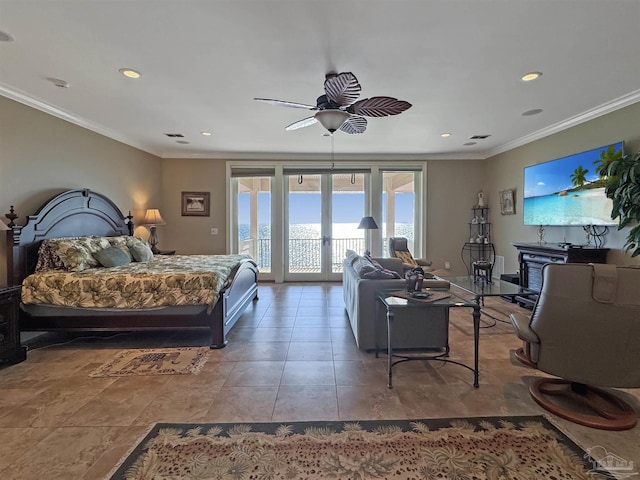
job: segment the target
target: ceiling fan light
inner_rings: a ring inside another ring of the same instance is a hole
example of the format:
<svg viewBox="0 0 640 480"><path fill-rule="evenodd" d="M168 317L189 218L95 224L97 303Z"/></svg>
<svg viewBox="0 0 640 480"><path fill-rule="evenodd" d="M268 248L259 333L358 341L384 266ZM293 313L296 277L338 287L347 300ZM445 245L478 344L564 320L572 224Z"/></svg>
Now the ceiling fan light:
<svg viewBox="0 0 640 480"><path fill-rule="evenodd" d="M315 115L316 120L320 122L328 131L332 133L339 129L345 121L349 118L350 114L345 111L338 109L327 109L318 111Z"/></svg>

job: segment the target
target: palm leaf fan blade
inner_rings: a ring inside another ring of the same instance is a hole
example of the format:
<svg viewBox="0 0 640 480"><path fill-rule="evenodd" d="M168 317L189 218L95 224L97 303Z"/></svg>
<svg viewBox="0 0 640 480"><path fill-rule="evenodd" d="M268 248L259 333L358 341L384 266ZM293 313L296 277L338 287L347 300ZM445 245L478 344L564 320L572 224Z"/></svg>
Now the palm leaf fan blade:
<svg viewBox="0 0 640 480"><path fill-rule="evenodd" d="M357 79L353 73L349 72L345 72L335 75L328 75L325 81L324 86L325 92L328 99L335 104L339 106L344 106L351 105L359 96L361 91L361 87Z"/></svg>
<svg viewBox="0 0 640 480"><path fill-rule="evenodd" d="M352 113L359 115L363 115L373 117L380 117L400 114L408 109L412 106L409 102L399 100L392 97L380 96L379 96L361 100L352 105L348 110Z"/></svg>

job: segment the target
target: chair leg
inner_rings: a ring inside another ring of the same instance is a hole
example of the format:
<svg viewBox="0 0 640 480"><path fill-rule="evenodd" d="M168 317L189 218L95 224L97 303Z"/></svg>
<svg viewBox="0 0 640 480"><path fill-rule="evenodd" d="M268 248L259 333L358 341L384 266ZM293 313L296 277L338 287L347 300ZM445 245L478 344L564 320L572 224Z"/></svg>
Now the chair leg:
<svg viewBox="0 0 640 480"><path fill-rule="evenodd" d="M558 379L545 379L537 379L530 387L530 393L536 402L543 408L561 417L576 423L593 428L608 430L625 430L633 428L637 422L637 414L631 406L619 398L604 390L594 387ZM594 414L582 413L560 405L550 400L546 395L563 397L575 405L586 407Z"/></svg>

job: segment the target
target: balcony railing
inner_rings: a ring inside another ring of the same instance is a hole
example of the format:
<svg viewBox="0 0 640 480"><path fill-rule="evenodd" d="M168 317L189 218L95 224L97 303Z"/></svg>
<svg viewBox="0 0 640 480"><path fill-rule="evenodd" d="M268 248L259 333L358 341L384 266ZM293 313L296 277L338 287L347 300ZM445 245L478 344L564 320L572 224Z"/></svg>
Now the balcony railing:
<svg viewBox="0 0 640 480"><path fill-rule="evenodd" d="M289 239L289 271L293 273L309 273L321 271L321 258L322 238L313 239ZM271 240L267 238L262 239L248 239L240 242L240 253L247 254L254 258L262 272L271 272ZM332 272L337 273L342 272L342 263L345 256L346 250L353 250L361 254L365 249L365 240L361 238L331 238L332 254Z"/></svg>

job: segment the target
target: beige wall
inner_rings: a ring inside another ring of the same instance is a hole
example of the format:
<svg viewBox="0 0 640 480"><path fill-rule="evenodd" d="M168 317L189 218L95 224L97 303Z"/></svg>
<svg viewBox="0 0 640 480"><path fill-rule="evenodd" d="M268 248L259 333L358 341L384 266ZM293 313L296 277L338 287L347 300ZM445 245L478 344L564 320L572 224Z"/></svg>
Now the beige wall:
<svg viewBox="0 0 640 480"><path fill-rule="evenodd" d="M505 255L505 272L517 272L517 250L510 244L514 242L534 242L538 240L537 227L523 225L522 205L523 199L523 167L609 144L622 140L625 142L625 153L632 153L640 150L640 102L625 108L561 132L493 157L486 160L485 181L486 198L492 208L490 218L493 223L493 237L498 255ZM614 226L606 237L605 247L612 249L608 255L608 263L623 264L640 264L640 257L632 258L622 249L628 228L619 232ZM567 241L576 244L585 244L585 236L581 227L546 227L545 240L550 243ZM498 199L499 192L508 189L516 189L516 215L500 215Z"/></svg>
<svg viewBox="0 0 640 480"><path fill-rule="evenodd" d="M159 158L128 146L1 96L0 97L0 217L5 220L4 215L12 204L20 217L16 223L24 224L25 216L33 213L50 197L65 190L77 188L87 188L105 194L125 213L131 208L138 222L149 204L162 208L161 181L162 176L161 163ZM0 285L6 284L6 253L5 236L0 235ZM142 234L146 234L146 229L137 230Z"/></svg>
<svg viewBox="0 0 640 480"><path fill-rule="evenodd" d="M167 224L162 232L159 229L160 241L158 247L162 249L175 249L181 254L226 254L226 197L227 193L226 174L226 164L224 160L208 159L164 159L162 163L163 217ZM181 216L181 191L210 192L210 217L188 216ZM214 236L210 233L212 227L218 228L219 234Z"/></svg>

